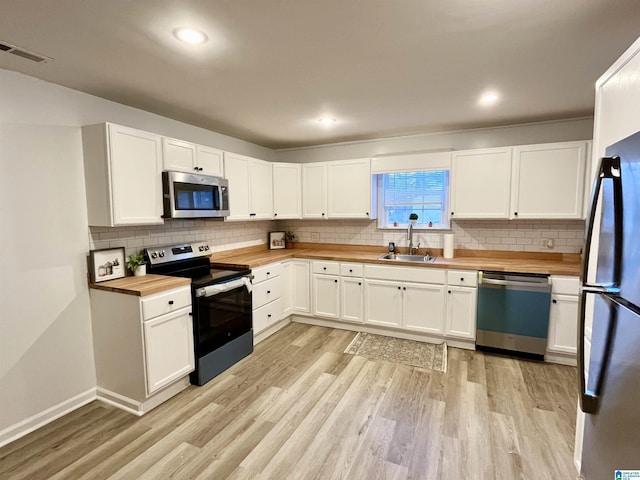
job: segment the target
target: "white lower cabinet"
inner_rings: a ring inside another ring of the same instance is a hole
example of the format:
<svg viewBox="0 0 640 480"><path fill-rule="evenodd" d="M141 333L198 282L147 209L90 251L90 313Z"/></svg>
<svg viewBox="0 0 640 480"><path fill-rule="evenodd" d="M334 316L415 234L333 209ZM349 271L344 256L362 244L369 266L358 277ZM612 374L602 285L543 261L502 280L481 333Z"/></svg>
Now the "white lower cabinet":
<svg viewBox="0 0 640 480"><path fill-rule="evenodd" d="M477 289L473 288L452 286L447 287L445 332L446 336L468 339L475 339L476 335L476 317Z"/></svg>
<svg viewBox="0 0 640 480"><path fill-rule="evenodd" d="M282 319L282 313L283 307L281 298L283 291L287 289L283 282L289 279L282 277L283 265L281 261L256 268L252 270L253 279L252 300L252 312L254 336L264 331Z"/></svg>
<svg viewBox="0 0 640 480"><path fill-rule="evenodd" d="M193 330L191 311L191 287L187 285L144 297L95 289L91 289L91 310L98 397L140 415L161 403L189 385L188 374L195 369Z"/></svg>
<svg viewBox="0 0 640 480"><path fill-rule="evenodd" d="M340 277L340 318L344 321L359 323L362 323L364 318L363 313L363 297L364 287L362 278L350 278Z"/></svg>
<svg viewBox="0 0 640 480"><path fill-rule="evenodd" d="M401 328L423 332L442 334L444 314L444 285L435 285L404 282L395 282L380 280L365 280L366 323L373 325Z"/></svg>
<svg viewBox="0 0 640 480"><path fill-rule="evenodd" d="M576 355L577 349L578 298L579 286L579 279L576 277L558 276L551 276L552 290L552 300L550 309L547 351L553 354L567 355L572 357Z"/></svg>
<svg viewBox="0 0 640 480"><path fill-rule="evenodd" d="M313 301L313 314L317 316L336 319L339 318L339 277L334 275L314 274L312 279Z"/></svg>
<svg viewBox="0 0 640 480"><path fill-rule="evenodd" d="M398 282L394 282L381 280L371 280L365 279L365 323L373 325L388 327L401 327L402 323L402 284Z"/></svg>
<svg viewBox="0 0 640 480"><path fill-rule="evenodd" d="M406 283L402 285L403 305L403 327L407 329L430 333L441 334L443 330L445 304L444 289L444 285L437 285Z"/></svg>
<svg viewBox="0 0 640 480"><path fill-rule="evenodd" d="M147 392L151 394L168 385L193 371L195 367L194 358L193 330L192 326L191 306L178 311L160 316L144 322L144 343L146 372Z"/></svg>
<svg viewBox="0 0 640 480"><path fill-rule="evenodd" d="M292 313L303 314L311 314L311 308L310 275L310 264L308 260L296 260L291 260L291 280L292 284L291 288L292 302Z"/></svg>

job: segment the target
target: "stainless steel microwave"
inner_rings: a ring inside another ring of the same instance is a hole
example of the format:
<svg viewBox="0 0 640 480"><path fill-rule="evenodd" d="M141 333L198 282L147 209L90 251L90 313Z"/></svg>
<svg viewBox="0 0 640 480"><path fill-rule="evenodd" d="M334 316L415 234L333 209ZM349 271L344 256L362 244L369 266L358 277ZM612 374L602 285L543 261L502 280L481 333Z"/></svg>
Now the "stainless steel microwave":
<svg viewBox="0 0 640 480"><path fill-rule="evenodd" d="M220 177L198 174L185 173L181 172L166 171L162 173L163 190L164 218L217 218L229 216L228 180Z"/></svg>

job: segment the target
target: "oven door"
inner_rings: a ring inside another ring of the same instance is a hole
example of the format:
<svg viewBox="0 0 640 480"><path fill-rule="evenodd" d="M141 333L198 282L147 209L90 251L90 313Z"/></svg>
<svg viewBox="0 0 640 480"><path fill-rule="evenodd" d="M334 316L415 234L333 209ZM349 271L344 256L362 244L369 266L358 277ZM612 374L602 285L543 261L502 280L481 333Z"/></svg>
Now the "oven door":
<svg viewBox="0 0 640 480"><path fill-rule="evenodd" d="M251 294L243 283L242 278L223 283L197 289L194 296L194 331L196 356L200 358L252 330L252 299Z"/></svg>

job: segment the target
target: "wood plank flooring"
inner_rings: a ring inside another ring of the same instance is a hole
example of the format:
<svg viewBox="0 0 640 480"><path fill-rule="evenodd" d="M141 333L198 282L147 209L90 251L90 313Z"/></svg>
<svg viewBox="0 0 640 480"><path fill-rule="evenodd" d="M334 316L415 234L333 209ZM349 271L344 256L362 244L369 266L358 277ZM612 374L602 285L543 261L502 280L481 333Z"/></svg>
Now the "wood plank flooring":
<svg viewBox="0 0 640 480"><path fill-rule="evenodd" d="M355 334L351 332L293 323L260 344L251 355L203 387L192 387L140 418L96 401L0 449L0 478L13 480L114 479L427 479L513 479L542 480L573 479L577 477L572 461L577 388L574 368L515 359L450 348L447 374L342 353Z"/></svg>

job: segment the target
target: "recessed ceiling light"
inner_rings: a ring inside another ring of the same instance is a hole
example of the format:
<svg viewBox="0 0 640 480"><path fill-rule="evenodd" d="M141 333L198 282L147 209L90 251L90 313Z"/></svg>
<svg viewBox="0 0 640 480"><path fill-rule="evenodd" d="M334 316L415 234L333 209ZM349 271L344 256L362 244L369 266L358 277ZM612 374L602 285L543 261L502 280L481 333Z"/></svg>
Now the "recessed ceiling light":
<svg viewBox="0 0 640 480"><path fill-rule="evenodd" d="M327 117L323 117L319 119L318 122L323 125L328 126L332 125L336 123L336 119L334 118Z"/></svg>
<svg viewBox="0 0 640 480"><path fill-rule="evenodd" d="M500 97L500 96L497 92L493 91L487 91L481 95L478 102L480 105L487 106L493 105L499 101Z"/></svg>
<svg viewBox="0 0 640 480"><path fill-rule="evenodd" d="M208 38L205 33L195 29L186 27L182 27L174 30L174 36L180 40L186 43L193 44L201 44L207 41Z"/></svg>

